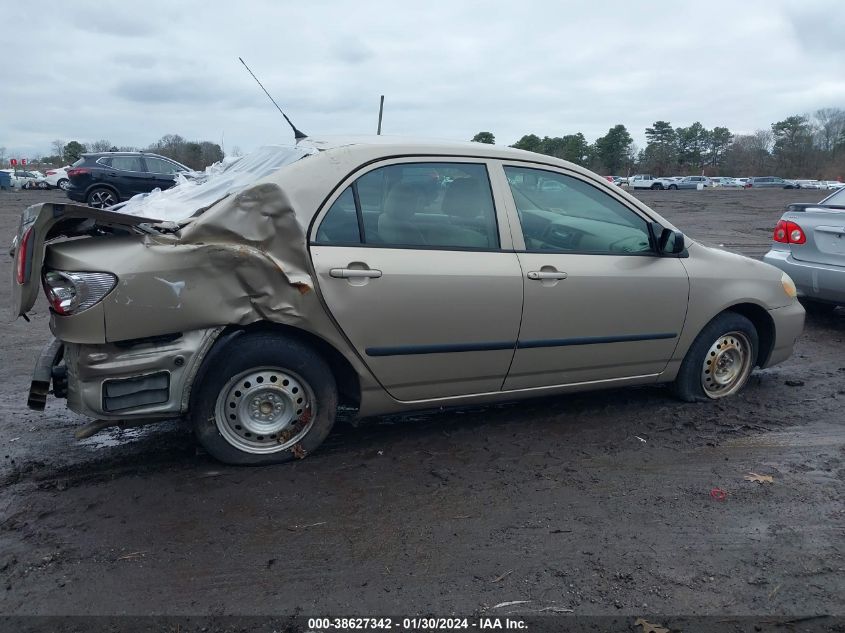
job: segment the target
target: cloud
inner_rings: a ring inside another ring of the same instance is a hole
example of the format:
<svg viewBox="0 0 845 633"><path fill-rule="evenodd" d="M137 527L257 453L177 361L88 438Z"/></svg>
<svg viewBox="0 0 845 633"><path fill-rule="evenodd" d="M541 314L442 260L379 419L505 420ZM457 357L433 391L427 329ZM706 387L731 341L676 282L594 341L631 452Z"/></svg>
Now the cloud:
<svg viewBox="0 0 845 633"><path fill-rule="evenodd" d="M256 0L208 5L207 0L182 0L155 11L148 6L78 0L49 4L50 19L21 23L3 33L6 50L27 50L25 72L16 64L1 64L0 145L28 154L47 153L53 138L108 139L118 145L146 146L167 132L200 139L218 139L224 130L227 143L248 150L266 143L292 140L280 117L236 59L241 55L298 126L313 135L375 132L379 95L385 94L385 133L467 139L480 130L492 130L499 142L511 143L531 131L541 136L583 132L591 141L619 122L625 124L642 147L645 128L660 118L681 126L697 121L748 132L795 114L831 106L845 107L845 85L841 67L845 13L837 0L747 0L741 3L713 0L702 13L701 5L655 0L647 5L620 2L603 5L526 0L505 13L476 2L399 3L377 0L348 4L317 0L302 4Z"/></svg>
<svg viewBox="0 0 845 633"><path fill-rule="evenodd" d="M215 82L187 77L178 79L155 79L151 78L123 80L117 84L114 90L115 95L124 99L142 104L167 104L214 105L226 100L226 91Z"/></svg>

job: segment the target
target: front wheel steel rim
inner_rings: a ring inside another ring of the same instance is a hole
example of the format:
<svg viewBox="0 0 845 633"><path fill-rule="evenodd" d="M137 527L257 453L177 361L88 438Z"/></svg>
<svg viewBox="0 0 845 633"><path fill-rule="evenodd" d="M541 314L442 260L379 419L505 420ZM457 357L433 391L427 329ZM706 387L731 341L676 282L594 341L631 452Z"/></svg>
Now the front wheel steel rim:
<svg viewBox="0 0 845 633"><path fill-rule="evenodd" d="M220 433L235 448L251 454L265 454L281 452L296 446L312 429L316 412L316 400L309 384L291 371L275 367L262 367L241 372L229 380L218 395L215 408L215 422Z"/></svg>
<svg viewBox="0 0 845 633"><path fill-rule="evenodd" d="M733 394L742 387L750 374L752 367L752 346L746 334L736 331L731 331L720 336L716 339L707 352L701 370L701 381L704 392L710 399L717 399Z"/></svg>

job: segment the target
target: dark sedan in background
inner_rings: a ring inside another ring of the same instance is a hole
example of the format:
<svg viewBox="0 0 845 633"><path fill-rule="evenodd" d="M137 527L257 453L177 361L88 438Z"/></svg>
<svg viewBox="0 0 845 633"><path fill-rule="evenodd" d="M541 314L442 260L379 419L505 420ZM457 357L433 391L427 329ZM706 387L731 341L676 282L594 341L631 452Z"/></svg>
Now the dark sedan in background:
<svg viewBox="0 0 845 633"><path fill-rule="evenodd" d="M86 203L95 208L106 208L128 199L137 194L148 193L157 188L164 190L173 186L179 173L187 175L193 172L189 168L168 158L147 152L102 152L83 154L67 172L70 184L66 191L67 196L72 200Z"/></svg>

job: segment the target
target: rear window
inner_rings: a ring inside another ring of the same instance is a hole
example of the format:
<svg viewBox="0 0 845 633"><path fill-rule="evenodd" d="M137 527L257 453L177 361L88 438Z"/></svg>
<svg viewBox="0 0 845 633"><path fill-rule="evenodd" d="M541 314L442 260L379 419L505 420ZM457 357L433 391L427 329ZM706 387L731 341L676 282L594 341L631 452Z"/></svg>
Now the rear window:
<svg viewBox="0 0 845 633"><path fill-rule="evenodd" d="M841 188L823 201L826 204L837 205L841 205L845 206L845 188Z"/></svg>
<svg viewBox="0 0 845 633"><path fill-rule="evenodd" d="M85 162L85 158L79 158L78 160L73 163L72 163L71 167L78 167L82 165Z"/></svg>

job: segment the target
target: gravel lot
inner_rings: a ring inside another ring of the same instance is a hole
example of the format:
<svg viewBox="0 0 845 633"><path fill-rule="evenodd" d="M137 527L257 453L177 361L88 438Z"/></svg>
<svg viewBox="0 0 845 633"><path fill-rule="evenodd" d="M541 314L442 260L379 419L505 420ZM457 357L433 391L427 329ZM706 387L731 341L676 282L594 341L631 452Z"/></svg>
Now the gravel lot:
<svg viewBox="0 0 845 633"><path fill-rule="evenodd" d="M2 326L0 375L0 614L353 614L462 613L529 614L568 609L577 614L791 615L845 614L845 505L845 412L845 309L824 317L809 316L805 333L788 363L755 374L743 394L723 403L691 405L674 401L663 387L646 387L404 417L372 419L357 427L340 423L322 450L302 462L270 468L227 468L198 451L190 431L178 423L102 434L78 443L71 434L83 420L52 399L43 415L25 409L29 373L48 331L46 305L41 302L29 324L21 320ZM694 238L756 257L767 251L773 226L787 202L820 200L824 191L648 191L638 195ZM22 208L36 201L63 199L55 192L0 192L0 244L6 252ZM749 472L773 475L772 485L744 481ZM10 278L10 259L3 254L0 276ZM710 498L714 486L728 491L724 502ZM9 305L8 286L0 286L0 304ZM494 610L494 604L528 601Z"/></svg>

